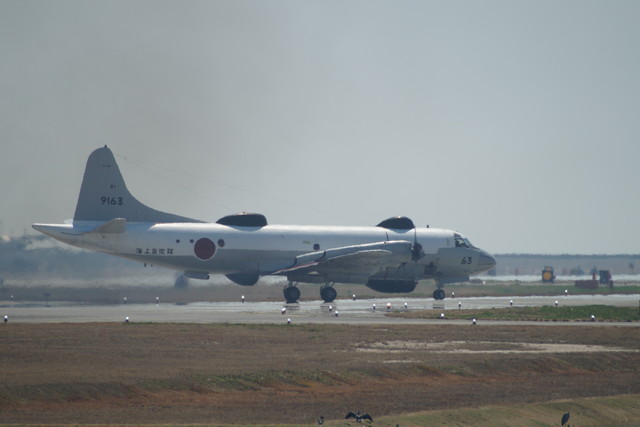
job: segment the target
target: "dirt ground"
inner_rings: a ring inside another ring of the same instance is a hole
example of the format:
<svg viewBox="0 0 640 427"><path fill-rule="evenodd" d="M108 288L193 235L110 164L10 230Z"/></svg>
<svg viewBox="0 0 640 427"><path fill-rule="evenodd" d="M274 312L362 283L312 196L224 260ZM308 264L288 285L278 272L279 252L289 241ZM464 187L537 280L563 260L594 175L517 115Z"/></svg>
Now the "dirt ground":
<svg viewBox="0 0 640 427"><path fill-rule="evenodd" d="M417 325L413 326L156 324L6 324L0 325L0 423L216 423L223 424L314 423L317 418L342 419L348 411L361 409L377 417L434 409L506 405L584 397L640 393L640 327L542 325L538 326L487 326Z"/></svg>

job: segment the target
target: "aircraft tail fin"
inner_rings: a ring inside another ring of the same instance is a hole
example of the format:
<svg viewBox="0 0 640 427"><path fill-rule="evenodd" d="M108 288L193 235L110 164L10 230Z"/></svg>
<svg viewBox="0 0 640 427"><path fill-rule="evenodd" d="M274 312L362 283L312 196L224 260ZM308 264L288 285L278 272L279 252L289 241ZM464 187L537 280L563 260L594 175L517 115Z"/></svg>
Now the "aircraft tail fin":
<svg viewBox="0 0 640 427"><path fill-rule="evenodd" d="M169 223L174 222L202 222L196 220L152 209L139 201L129 192L111 150L105 146L92 152L87 161L81 188L73 220L78 221L110 221L117 218L133 222Z"/></svg>

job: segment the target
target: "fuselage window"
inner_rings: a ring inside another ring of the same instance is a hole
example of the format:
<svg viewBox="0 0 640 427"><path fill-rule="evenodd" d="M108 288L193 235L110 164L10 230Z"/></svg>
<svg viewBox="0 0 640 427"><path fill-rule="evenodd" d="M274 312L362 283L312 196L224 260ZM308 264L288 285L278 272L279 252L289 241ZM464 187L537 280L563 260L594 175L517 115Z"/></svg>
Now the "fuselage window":
<svg viewBox="0 0 640 427"><path fill-rule="evenodd" d="M225 241L223 239L219 239L218 242L218 246L222 248L223 247L225 246Z"/></svg>

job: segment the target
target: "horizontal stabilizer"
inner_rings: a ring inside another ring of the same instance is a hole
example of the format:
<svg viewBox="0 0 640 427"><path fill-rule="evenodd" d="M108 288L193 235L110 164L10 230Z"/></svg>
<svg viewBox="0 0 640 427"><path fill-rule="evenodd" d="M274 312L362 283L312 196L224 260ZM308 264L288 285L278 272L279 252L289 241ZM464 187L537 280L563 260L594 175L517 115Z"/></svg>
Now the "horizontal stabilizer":
<svg viewBox="0 0 640 427"><path fill-rule="evenodd" d="M90 231L90 233L107 234L115 234L124 233L126 229L127 220L123 218L115 218L101 225Z"/></svg>

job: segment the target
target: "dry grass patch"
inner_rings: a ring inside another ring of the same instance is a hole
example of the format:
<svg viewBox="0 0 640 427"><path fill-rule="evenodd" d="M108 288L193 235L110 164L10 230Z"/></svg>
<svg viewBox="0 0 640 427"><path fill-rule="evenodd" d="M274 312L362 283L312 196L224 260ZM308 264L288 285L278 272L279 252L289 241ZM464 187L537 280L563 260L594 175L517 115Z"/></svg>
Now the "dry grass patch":
<svg viewBox="0 0 640 427"><path fill-rule="evenodd" d="M452 325L353 326L343 325L273 325L119 324L3 324L1 339L2 355L0 394L0 419L8 423L213 423L226 424L313 423L319 415L339 420L348 410L362 409L377 418L398 416L417 411L500 404L512 405L561 399L640 393L640 374L637 368L640 358L640 328L548 326L477 327Z"/></svg>

